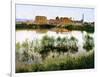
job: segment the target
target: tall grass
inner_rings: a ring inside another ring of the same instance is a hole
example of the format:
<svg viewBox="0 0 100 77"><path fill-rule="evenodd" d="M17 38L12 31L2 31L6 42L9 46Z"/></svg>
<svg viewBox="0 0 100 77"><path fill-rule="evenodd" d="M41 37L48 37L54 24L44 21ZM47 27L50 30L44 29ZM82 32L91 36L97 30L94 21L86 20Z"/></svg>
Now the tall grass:
<svg viewBox="0 0 100 77"><path fill-rule="evenodd" d="M60 37L59 37L55 39L53 37L45 36L40 40L33 41L31 42L27 40L22 43L23 44L19 43L16 43L16 72L18 73L29 72L46 71L64 70L81 69L94 68L94 49L93 49L94 47L93 38L88 35L86 36L85 37L85 42L83 46L84 49L84 46L86 50L91 52L85 52L85 54L81 53L79 55L78 50L78 44L77 46L78 40L76 38L72 37L68 39L67 37L62 38Z"/></svg>
<svg viewBox="0 0 100 77"><path fill-rule="evenodd" d="M22 65L17 64L16 66L16 70L17 74L19 71L19 73L26 72L30 72L45 71L50 71L61 70L65 70L80 69L85 69L94 68L94 52L90 52L87 54L83 54L85 55L81 54L78 56L71 56L71 54L67 55L63 56L65 55L63 55L59 57L51 57L47 58L42 62L44 63L38 64L30 64L32 65L24 64L20 64Z"/></svg>
<svg viewBox="0 0 100 77"><path fill-rule="evenodd" d="M71 56L71 54L66 56L57 57L53 58L47 58L44 62L44 66L46 71L50 70L48 71L53 70L68 70L77 69L81 69L94 68L94 52L93 52L91 53L90 53L86 55L87 54L83 55L81 54L78 56Z"/></svg>

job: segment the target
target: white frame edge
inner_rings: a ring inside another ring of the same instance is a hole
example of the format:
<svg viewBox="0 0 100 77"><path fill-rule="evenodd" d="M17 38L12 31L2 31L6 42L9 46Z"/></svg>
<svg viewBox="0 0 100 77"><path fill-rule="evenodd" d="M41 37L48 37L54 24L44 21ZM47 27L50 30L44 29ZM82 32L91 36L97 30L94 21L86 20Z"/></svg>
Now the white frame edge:
<svg viewBox="0 0 100 77"><path fill-rule="evenodd" d="M44 3L36 2L33 3L32 0L31 1L27 1L29 0L22 2L24 1L20 1L12 0L11 5L12 5L11 8L12 9L11 12L12 10L11 14L12 12L11 19L11 30L12 28L11 33L11 43L12 41L11 46L11 57L12 55L11 60L11 77L31 77L35 76L39 77L39 75L42 76L40 75L50 74L54 74L56 72L60 73L62 71L57 71L53 72L49 71L51 72L41 72L35 73L37 72L33 73L34 72L28 73L19 73L21 74L17 73L16 75L15 70L15 40L16 42L15 37L15 22L16 24L15 20L15 16L16 18L15 13L15 9L16 11L15 5L18 4L29 4L38 5L53 6L59 6L63 7L61 6L68 7L75 7L90 8L95 8L93 9L97 8L93 5L87 5L73 4L69 4L65 3L67 4L59 3L53 3L55 2L47 4L49 3L47 2L42 2ZM89 69L87 70L85 70L85 72L94 71L96 70ZM66 72L69 72L71 74L70 72L72 71L76 72L75 70L71 70L71 71L63 71L62 74ZM79 70L82 71L84 72L84 70Z"/></svg>

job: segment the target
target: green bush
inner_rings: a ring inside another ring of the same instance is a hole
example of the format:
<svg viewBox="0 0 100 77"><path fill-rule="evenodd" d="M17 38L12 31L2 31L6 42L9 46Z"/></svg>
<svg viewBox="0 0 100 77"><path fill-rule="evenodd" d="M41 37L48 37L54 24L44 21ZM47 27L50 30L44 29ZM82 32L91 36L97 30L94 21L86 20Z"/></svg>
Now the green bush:
<svg viewBox="0 0 100 77"><path fill-rule="evenodd" d="M87 34L84 39L85 43L84 42L83 48L87 50L85 51L89 51L93 49L94 47L94 41L93 37L92 37Z"/></svg>
<svg viewBox="0 0 100 77"><path fill-rule="evenodd" d="M80 69L94 68L94 50L93 52L94 43L93 38L88 35L86 35L84 39L85 41L84 45L83 45L86 50L89 51L91 50L91 52L87 52L84 54L80 54L76 55L78 50L77 42L78 44L78 42L76 38L72 37L68 39L67 37L62 37L64 38L59 37L55 39L52 37L45 36L40 40L36 40L35 42L31 41L33 42L27 40L22 43L23 44L17 43L16 44L16 71L17 73L28 72L46 71L65 70ZM29 61L32 60L32 61L30 64ZM49 54L52 53L52 55Z"/></svg>
<svg viewBox="0 0 100 77"><path fill-rule="evenodd" d="M78 55L76 56L74 55L73 57L71 54L67 55L64 56L64 55L57 57L51 57L47 58L42 62L44 63L38 64L30 64L32 65L21 63L22 62L18 63L20 64L16 63L16 71L17 73L21 72L19 73L26 72L31 72L46 71L52 71L61 70L65 70L80 69L87 69L94 68L94 52L86 52L88 53Z"/></svg>
<svg viewBox="0 0 100 77"><path fill-rule="evenodd" d="M43 68L47 71L49 71L53 70L51 71L56 70L68 70L77 69L81 69L94 68L94 53L93 52L87 55L82 55L77 57L67 56L68 57L64 56L63 58L57 58L59 57L54 58L50 58L46 60L45 59L44 66L46 68Z"/></svg>

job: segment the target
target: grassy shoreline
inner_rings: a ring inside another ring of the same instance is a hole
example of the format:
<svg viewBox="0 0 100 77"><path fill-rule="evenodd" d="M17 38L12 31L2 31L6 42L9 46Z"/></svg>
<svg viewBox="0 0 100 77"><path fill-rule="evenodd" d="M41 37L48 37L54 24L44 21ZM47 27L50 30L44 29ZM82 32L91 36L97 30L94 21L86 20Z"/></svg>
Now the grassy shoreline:
<svg viewBox="0 0 100 77"><path fill-rule="evenodd" d="M42 29L52 30L52 29L55 29L54 31L58 31L58 32L67 32L68 31L76 30L76 31L85 31L90 33L94 33L94 26L90 25L90 24L84 24L79 26L78 25L64 25L65 26L49 25L49 24L42 24L42 25L37 25L37 24L29 24L28 26L27 24L23 24L23 23L22 24L16 24L16 30L24 30L24 29L27 29L27 30L37 30L37 29L41 29L42 30ZM55 29L56 28L56 29ZM58 30L57 30L58 29Z"/></svg>
<svg viewBox="0 0 100 77"><path fill-rule="evenodd" d="M83 45L83 48L87 51L84 53L77 54L79 53L78 50L79 46L78 48L77 43L78 42L76 38L74 37L72 37L68 39L69 38L63 38L65 37L61 38L59 37L55 39L53 37L45 36L40 40L33 41L29 41L27 40L22 43L16 43L16 73L33 72L45 71L49 71L66 70L81 69L85 69L94 68L94 42L92 37L88 35L84 36L85 39L83 40L85 41Z"/></svg>
<svg viewBox="0 0 100 77"><path fill-rule="evenodd" d="M76 69L74 70L79 69L93 69L94 67L94 52L91 53L87 54L89 55L82 55L74 57L70 56L72 55L64 56L61 58L62 57L48 58L41 64L32 64L28 65L28 64L21 63L17 64L19 63L16 63L16 73L32 72L37 72L48 71L52 71L67 70L72 70Z"/></svg>

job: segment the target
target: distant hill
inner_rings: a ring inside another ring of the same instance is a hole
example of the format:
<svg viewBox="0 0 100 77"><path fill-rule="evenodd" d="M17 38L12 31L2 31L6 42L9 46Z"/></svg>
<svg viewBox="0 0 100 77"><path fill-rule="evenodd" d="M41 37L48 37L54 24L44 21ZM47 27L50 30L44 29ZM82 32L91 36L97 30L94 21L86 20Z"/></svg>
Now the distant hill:
<svg viewBox="0 0 100 77"><path fill-rule="evenodd" d="M19 22L23 22L33 20L31 19L22 19L16 18L16 21Z"/></svg>

